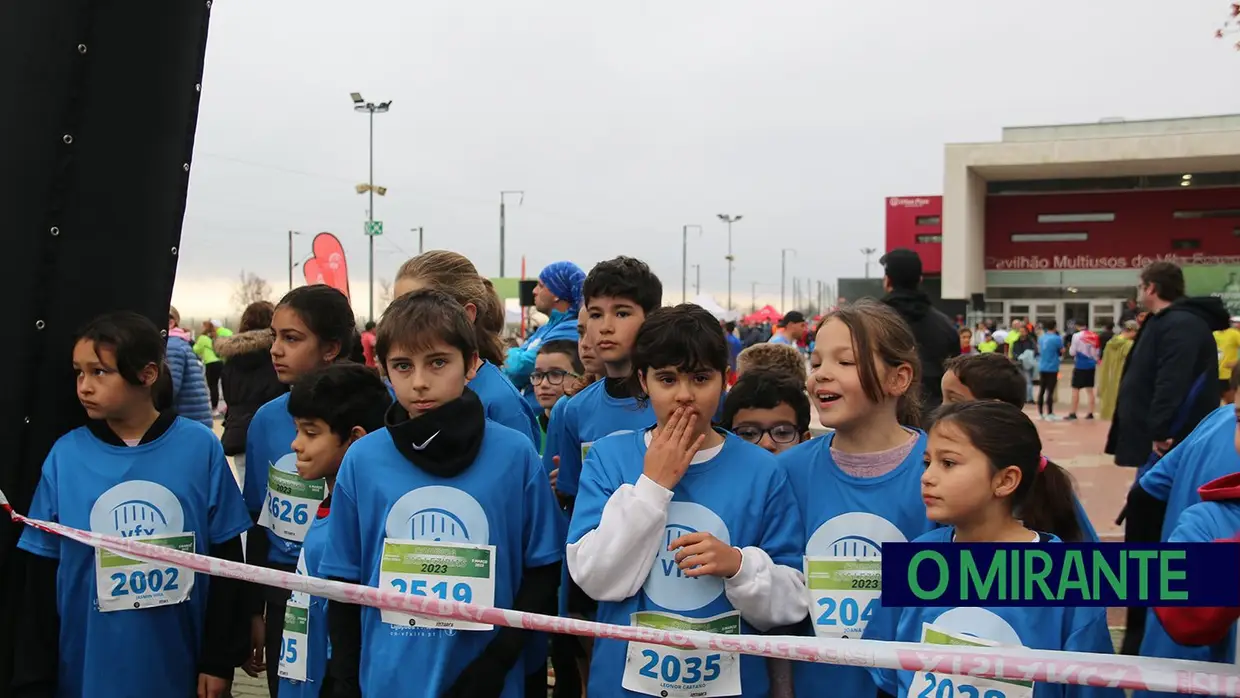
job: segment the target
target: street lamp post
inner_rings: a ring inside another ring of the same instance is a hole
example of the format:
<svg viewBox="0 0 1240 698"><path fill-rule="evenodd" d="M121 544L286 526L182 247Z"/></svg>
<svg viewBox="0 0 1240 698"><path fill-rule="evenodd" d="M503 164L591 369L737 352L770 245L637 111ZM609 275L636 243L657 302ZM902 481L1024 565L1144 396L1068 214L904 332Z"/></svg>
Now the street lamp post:
<svg viewBox="0 0 1240 698"><path fill-rule="evenodd" d="M780 286L781 296L781 312L787 312L785 304L786 282L786 253L791 252L796 256L796 250L792 248L785 248L781 250L781 282Z"/></svg>
<svg viewBox="0 0 1240 698"><path fill-rule="evenodd" d="M732 288L733 266L734 258L732 244L732 223L739 221L744 217L741 215L717 214L718 218L727 224L728 230L728 253L726 257L728 263L727 286L727 296L728 310L733 310L732 297Z"/></svg>
<svg viewBox="0 0 1240 698"><path fill-rule="evenodd" d="M870 247L861 248L861 252L865 257L865 278L870 279L870 257L876 253L876 248Z"/></svg>
<svg viewBox="0 0 1240 698"><path fill-rule="evenodd" d="M288 230L288 280L289 290L291 291L293 287L293 270L295 265L294 261L293 240L294 235L300 235L298 231Z"/></svg>
<svg viewBox="0 0 1240 698"><path fill-rule="evenodd" d="M518 203L519 207L523 202L524 192L519 190L505 190L500 192L500 231L499 272L499 277L504 278L505 258L505 195L517 195L520 197Z"/></svg>
<svg viewBox="0 0 1240 698"><path fill-rule="evenodd" d="M691 228L696 228L701 236L703 232L701 225L695 225L691 224L682 226L682 303L687 302L687 231Z"/></svg>
<svg viewBox="0 0 1240 698"><path fill-rule="evenodd" d="M350 95L354 104L355 111L369 114L369 174L368 179L369 201L367 237L369 238L368 246L369 250L368 319L373 321L374 313L374 209L373 205L375 188L374 183L374 117L376 113L386 113L390 110L391 101L379 103L366 102L359 93L353 91Z"/></svg>
<svg viewBox="0 0 1240 698"><path fill-rule="evenodd" d="M421 255L424 251L423 247L424 233L423 227L419 226L419 227L411 229L411 232L416 231L418 235L418 254Z"/></svg>
<svg viewBox="0 0 1240 698"><path fill-rule="evenodd" d="M701 279L701 264L692 265L695 270L695 295L700 295L701 291L700 279Z"/></svg>

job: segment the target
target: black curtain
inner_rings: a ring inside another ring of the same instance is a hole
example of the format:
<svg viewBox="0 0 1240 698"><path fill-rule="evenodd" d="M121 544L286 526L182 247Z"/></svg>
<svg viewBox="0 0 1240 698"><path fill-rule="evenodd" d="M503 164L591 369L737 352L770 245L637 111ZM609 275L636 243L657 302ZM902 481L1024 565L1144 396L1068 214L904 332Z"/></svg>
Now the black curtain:
<svg viewBox="0 0 1240 698"><path fill-rule="evenodd" d="M6 300L0 326L0 365L5 371L0 397L0 485L17 511L25 511L39 477L42 462L54 441L86 418L76 399L70 361L73 332L91 318L108 310L135 309L165 327L179 249L201 85L210 3L206 0L5 0L0 3L0 223L0 297ZM13 615L24 570L24 555L13 548L20 531L5 518L0 524L0 695L6 694L12 673Z"/></svg>

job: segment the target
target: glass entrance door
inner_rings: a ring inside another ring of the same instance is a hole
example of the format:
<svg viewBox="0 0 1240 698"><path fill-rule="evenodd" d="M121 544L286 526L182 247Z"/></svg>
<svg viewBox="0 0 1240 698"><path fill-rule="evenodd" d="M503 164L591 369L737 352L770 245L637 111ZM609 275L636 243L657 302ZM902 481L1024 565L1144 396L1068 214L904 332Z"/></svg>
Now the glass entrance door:
<svg viewBox="0 0 1240 698"><path fill-rule="evenodd" d="M1090 306L1091 304L1087 301L1065 301L1063 305L1063 320L1062 327L1065 333L1075 329L1081 329L1091 327Z"/></svg>
<svg viewBox="0 0 1240 698"><path fill-rule="evenodd" d="M1036 325L1044 326L1053 320L1061 329L1063 323L1062 312L1062 301L1054 300L1034 300L1006 301L1005 327L1010 325L1012 321L1029 319Z"/></svg>

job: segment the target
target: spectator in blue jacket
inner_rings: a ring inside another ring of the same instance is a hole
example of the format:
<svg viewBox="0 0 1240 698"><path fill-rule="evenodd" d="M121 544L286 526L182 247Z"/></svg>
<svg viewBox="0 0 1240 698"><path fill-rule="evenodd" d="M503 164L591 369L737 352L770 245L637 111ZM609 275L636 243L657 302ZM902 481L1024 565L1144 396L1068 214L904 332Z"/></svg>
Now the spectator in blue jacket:
<svg viewBox="0 0 1240 698"><path fill-rule="evenodd" d="M522 346L509 349L506 357L504 371L507 376L533 406L537 408L537 401L529 381L539 349L544 343L556 340L569 340L576 342L578 338L576 320L582 298L582 288L586 274L580 267L570 261L558 261L545 266L539 275L534 291L534 305L538 311L548 316L548 321L531 335Z"/></svg>
<svg viewBox="0 0 1240 698"><path fill-rule="evenodd" d="M210 404L210 396L203 368L192 348L193 335L179 326L180 314L173 306L169 313L166 361L169 369L173 392L173 408L176 414L190 420L197 421L211 429L214 425L214 419Z"/></svg>

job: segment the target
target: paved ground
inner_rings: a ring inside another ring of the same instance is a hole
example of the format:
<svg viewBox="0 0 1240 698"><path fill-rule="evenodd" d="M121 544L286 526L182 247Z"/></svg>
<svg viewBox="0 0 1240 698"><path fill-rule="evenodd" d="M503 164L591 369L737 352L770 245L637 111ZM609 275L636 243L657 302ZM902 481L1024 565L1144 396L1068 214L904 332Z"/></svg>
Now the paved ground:
<svg viewBox="0 0 1240 698"><path fill-rule="evenodd" d="M1116 467L1111 458L1101 454L1110 422L1083 419L1076 421L1036 422L1043 444L1043 451L1047 458L1067 469L1074 478L1080 499L1100 537L1104 540L1122 541L1122 527L1115 524L1115 519L1123 505L1134 474L1133 469ZM232 694L237 698L258 698L267 696L264 679L251 679L239 670ZM1124 620L1121 610L1112 608L1109 617L1117 647ZM1061 415L1067 413L1069 390L1061 388L1056 410ZM1061 385L1070 380L1070 368L1066 368L1060 379ZM1037 421L1036 408L1028 408L1027 412Z"/></svg>

